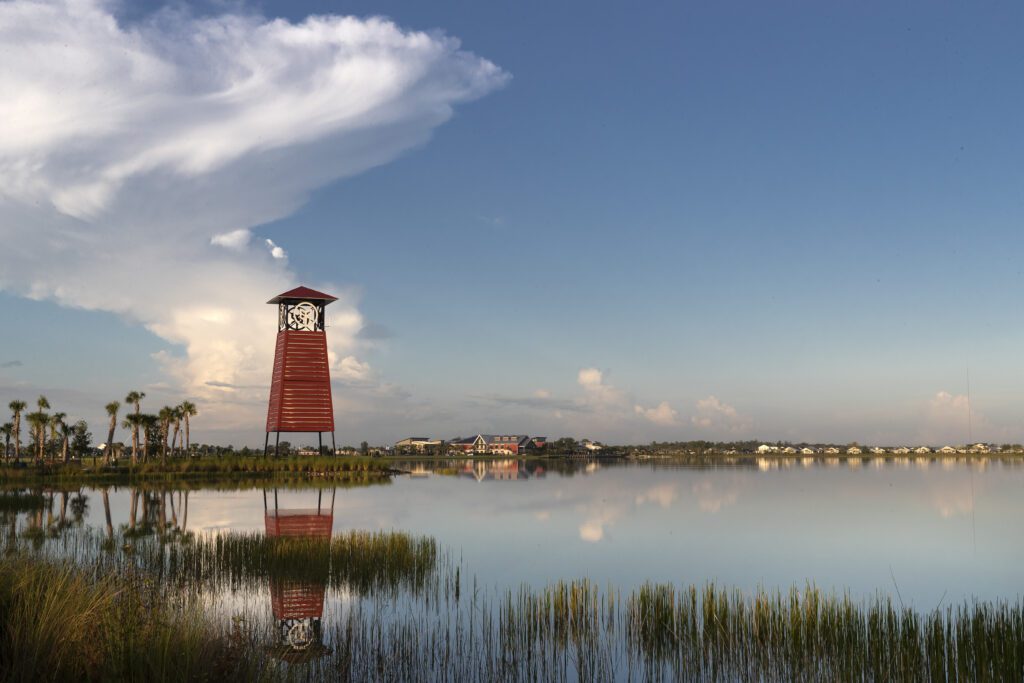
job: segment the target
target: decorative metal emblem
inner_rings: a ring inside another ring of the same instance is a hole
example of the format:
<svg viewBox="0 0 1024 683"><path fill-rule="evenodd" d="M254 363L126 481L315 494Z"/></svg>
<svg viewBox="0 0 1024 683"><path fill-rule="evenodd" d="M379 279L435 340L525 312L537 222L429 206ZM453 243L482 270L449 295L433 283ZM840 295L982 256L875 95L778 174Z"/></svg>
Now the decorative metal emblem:
<svg viewBox="0 0 1024 683"><path fill-rule="evenodd" d="M306 649L314 642L314 631L310 624L301 621L289 627L286 637L289 645L295 650L301 651Z"/></svg>
<svg viewBox="0 0 1024 683"><path fill-rule="evenodd" d="M295 330L313 331L317 330L317 325L319 316L317 308L315 305L309 302L301 302L291 307L288 311L288 328Z"/></svg>

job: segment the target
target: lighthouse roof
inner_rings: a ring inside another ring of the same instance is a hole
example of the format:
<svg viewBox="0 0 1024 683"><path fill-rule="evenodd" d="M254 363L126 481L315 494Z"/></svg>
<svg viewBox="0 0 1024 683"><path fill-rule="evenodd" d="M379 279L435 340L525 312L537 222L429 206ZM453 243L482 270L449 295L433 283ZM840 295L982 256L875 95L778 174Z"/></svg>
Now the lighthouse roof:
<svg viewBox="0 0 1024 683"><path fill-rule="evenodd" d="M337 300L337 297L314 290L304 286L300 286L278 295L267 302L269 304L277 304L283 301L296 299L307 300L317 300L329 303Z"/></svg>

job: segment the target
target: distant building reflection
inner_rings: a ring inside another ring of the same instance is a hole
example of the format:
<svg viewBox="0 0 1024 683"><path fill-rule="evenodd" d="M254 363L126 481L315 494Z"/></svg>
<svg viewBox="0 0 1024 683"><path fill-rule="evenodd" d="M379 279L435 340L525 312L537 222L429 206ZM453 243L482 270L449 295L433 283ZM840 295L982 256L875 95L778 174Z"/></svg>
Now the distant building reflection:
<svg viewBox="0 0 1024 683"><path fill-rule="evenodd" d="M272 573L270 580L271 604L277 631L277 642L267 647L270 654L279 659L294 662L307 661L331 652L323 643L322 621L327 579L325 574L323 580L297 579ZM270 538L300 538L319 539L329 544L332 534L335 490L331 489L329 506L324 503L322 489L317 491L317 504L315 508L279 508L276 487L273 491L273 507L268 503L267 490L263 491L266 535Z"/></svg>
<svg viewBox="0 0 1024 683"><path fill-rule="evenodd" d="M469 478L481 482L486 480L505 481L525 480L532 478L542 478L546 476L546 470L542 465L529 463L515 459L504 459L502 460L481 460L467 461L458 474L462 477Z"/></svg>

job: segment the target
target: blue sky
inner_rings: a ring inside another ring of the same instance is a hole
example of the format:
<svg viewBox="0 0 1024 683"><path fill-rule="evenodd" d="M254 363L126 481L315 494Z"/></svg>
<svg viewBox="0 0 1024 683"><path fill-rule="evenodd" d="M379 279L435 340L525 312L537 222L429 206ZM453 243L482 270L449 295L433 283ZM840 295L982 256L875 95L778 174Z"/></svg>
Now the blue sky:
<svg viewBox="0 0 1024 683"><path fill-rule="evenodd" d="M968 440L965 396L970 366L973 417L970 436L998 441L1024 439L1019 425L1021 240L1021 7L1006 2L974 6L927 3L645 4L642 10L624 3L268 3L189 7L193 16L252 13L300 24L307 15L386 15L403 31L435 31L459 40L463 51L502 70L453 100L450 118L424 124L416 139L358 167L306 182L292 199L240 225L286 249L289 279L340 288L359 321L349 324L345 355L360 371L337 385L339 441L388 441L419 432L445 437L482 431L572 434L620 442L698 438L773 438L882 442ZM103 288L83 303L58 283L39 287L31 272L1 279L0 315L24 323L0 343L0 362L23 361L0 371L4 393L66 392L73 408L91 419L105 401L139 385L167 402L205 383L168 374L166 359L189 356L188 338L136 313L139 304L107 306ZM210 440L257 443L262 419L255 384L251 396L199 395L213 419L222 404L246 403L248 412L200 428ZM145 277L147 259L173 263L174 253L145 253L124 266L123 278ZM152 8L113 12L126 30L152 21ZM0 160L17 160L23 149L0 149Z"/></svg>

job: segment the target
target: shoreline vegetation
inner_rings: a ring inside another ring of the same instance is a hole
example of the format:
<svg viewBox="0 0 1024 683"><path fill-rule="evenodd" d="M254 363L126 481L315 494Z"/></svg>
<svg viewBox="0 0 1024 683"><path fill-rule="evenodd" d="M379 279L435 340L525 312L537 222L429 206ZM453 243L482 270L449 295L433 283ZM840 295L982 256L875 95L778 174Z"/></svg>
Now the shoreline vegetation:
<svg viewBox="0 0 1024 683"><path fill-rule="evenodd" d="M0 466L0 484L20 484L50 482L66 484L85 483L196 482L325 480L332 482L368 482L387 479L398 472L390 462L377 458L345 456L278 458L258 458L235 456L220 457L192 457L167 461L152 461L134 465L120 462L104 464L102 459L79 461L15 465L9 463Z"/></svg>
<svg viewBox="0 0 1024 683"><path fill-rule="evenodd" d="M895 465L924 467L931 463L957 463L983 467L994 462L1014 463L1024 461L1024 453L1012 452L975 453L881 454L829 454L735 453L727 454L716 451L694 451L624 452L610 450L606 453L583 456L576 454L532 454L514 456L499 454L459 455L398 455L390 457L337 455L272 457L231 455L178 458L166 461L152 460L134 465L123 459L105 463L101 457L36 463L0 463L0 485L54 484L67 486L79 484L111 485L141 483L190 485L284 483L367 484L388 482L394 475L407 474L427 463L443 464L515 460L567 464L579 460L616 461L701 467L728 466L755 467L764 471L811 465L855 467Z"/></svg>
<svg viewBox="0 0 1024 683"><path fill-rule="evenodd" d="M350 532L332 540L270 539L232 532L217 535L116 533L114 541L86 530L50 539L1 534L6 553L0 558L0 678L7 680L587 680L796 680L998 681L1024 678L1024 605L1017 601L970 601L918 611L881 594L861 601L807 587L747 593L714 585L644 584L629 592L599 587L586 579L489 591L427 538L396 532ZM253 596L298 582L344 598L324 627L318 648L286 653L275 642L277 632L264 597L243 607L229 598L224 608L218 598L242 591Z"/></svg>

